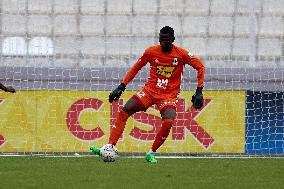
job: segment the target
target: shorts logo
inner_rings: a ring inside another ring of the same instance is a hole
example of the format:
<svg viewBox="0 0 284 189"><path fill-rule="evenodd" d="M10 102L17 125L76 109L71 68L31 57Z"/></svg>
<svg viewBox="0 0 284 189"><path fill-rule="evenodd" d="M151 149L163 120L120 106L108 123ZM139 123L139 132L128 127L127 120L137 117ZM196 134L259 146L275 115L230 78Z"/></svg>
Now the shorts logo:
<svg viewBox="0 0 284 189"><path fill-rule="evenodd" d="M157 66L156 71L157 74L164 76L167 78L170 78L173 72L175 67L171 67Z"/></svg>

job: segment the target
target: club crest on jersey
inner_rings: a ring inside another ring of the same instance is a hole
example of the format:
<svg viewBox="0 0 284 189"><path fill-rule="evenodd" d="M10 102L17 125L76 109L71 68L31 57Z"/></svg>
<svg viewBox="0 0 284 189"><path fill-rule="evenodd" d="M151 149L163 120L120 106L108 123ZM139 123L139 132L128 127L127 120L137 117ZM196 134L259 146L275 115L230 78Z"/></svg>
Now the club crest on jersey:
<svg viewBox="0 0 284 189"><path fill-rule="evenodd" d="M170 78L173 72L175 67L169 67L161 66L157 66L156 71L156 73L163 76L167 78Z"/></svg>
<svg viewBox="0 0 284 189"><path fill-rule="evenodd" d="M193 56L191 52L188 52L189 57L192 58L192 56Z"/></svg>
<svg viewBox="0 0 284 189"><path fill-rule="evenodd" d="M178 62L177 58L174 58L173 60L173 64L175 67L178 63Z"/></svg>

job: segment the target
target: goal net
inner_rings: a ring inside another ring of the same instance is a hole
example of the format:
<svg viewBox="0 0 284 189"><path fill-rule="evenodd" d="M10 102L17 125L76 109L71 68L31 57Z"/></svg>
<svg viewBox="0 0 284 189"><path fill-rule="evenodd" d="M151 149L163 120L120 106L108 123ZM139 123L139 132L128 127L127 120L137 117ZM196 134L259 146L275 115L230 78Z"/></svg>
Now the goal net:
<svg viewBox="0 0 284 189"><path fill-rule="evenodd" d="M158 43L158 33L161 27L168 25L174 28L176 37L175 44L185 48L200 58L206 66L204 95L205 99L204 107L200 110L195 110L190 101L196 87L196 72L189 66L185 68L180 97L177 106L177 118L168 138L158 152L163 155L170 155L182 157L195 156L284 156L284 115L283 111L284 85L283 13L284 1L275 0L118 0L3 0L0 3L0 40L1 44L0 63L0 82L7 86L12 86L18 91L14 93L0 92L0 155L18 154L31 155L35 154L60 155L89 154L89 146L101 146L108 142L108 136L120 109L133 94L143 86L149 75L149 65L143 68L129 85L119 101L109 104L108 95L121 81L125 73L142 54L147 47ZM145 112L138 112L129 118L126 128L117 145L120 155L144 155L150 148L156 134L161 127L161 120L159 111L154 105Z"/></svg>

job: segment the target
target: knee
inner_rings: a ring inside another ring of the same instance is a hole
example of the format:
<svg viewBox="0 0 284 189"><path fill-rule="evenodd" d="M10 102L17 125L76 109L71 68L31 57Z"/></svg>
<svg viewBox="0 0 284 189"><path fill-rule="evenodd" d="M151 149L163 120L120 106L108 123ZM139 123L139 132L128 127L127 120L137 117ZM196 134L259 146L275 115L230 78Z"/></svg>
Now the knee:
<svg viewBox="0 0 284 189"><path fill-rule="evenodd" d="M136 112L132 111L134 110L129 107L125 106L121 109L130 116Z"/></svg>
<svg viewBox="0 0 284 189"><path fill-rule="evenodd" d="M162 123L162 127L163 126L167 128L170 129L174 123L174 120L172 119L163 119Z"/></svg>
<svg viewBox="0 0 284 189"><path fill-rule="evenodd" d="M170 119L174 121L176 117L176 111L172 109L166 109L161 112L161 116L163 120L168 119Z"/></svg>
<svg viewBox="0 0 284 189"><path fill-rule="evenodd" d="M139 111L141 110L137 109L137 107L129 106L126 105L121 109L128 114L130 116Z"/></svg>
<svg viewBox="0 0 284 189"><path fill-rule="evenodd" d="M124 111L130 115L128 116L130 116L135 113L145 109L145 107L144 107L134 99L132 98L130 98L125 105L124 104L123 111Z"/></svg>

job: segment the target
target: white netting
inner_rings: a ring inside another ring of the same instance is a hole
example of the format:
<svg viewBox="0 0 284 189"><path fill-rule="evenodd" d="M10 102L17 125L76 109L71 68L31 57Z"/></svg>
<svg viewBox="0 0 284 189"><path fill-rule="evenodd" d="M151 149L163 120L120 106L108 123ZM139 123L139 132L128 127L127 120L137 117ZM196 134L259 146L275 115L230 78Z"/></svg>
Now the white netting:
<svg viewBox="0 0 284 189"><path fill-rule="evenodd" d="M51 154L88 153L89 146L94 145L101 146L107 142L110 127L113 123L119 109L133 93L143 85L148 75L147 67L142 69L131 84L127 87L127 91L119 102L111 105L107 101L109 92L117 86L127 70L143 52L146 47L158 43L157 35L161 26L170 25L175 29L176 43L200 57L206 65L205 87L206 107L200 112L195 112L191 108L189 89L193 91L196 86L195 72L188 67L185 71L181 97L179 104L177 122L164 146L160 149L161 153L177 155L198 154L211 154L284 155L283 83L284 79L283 34L283 14L284 1L278 0L106 0L1 0L0 5L1 27L0 82L15 87L18 92L14 95L1 92L0 131L0 153L44 153ZM144 153L150 148L155 133L161 124L159 114L155 108L151 108L145 113L138 113L129 120L126 130L118 146L119 151L134 154Z"/></svg>

